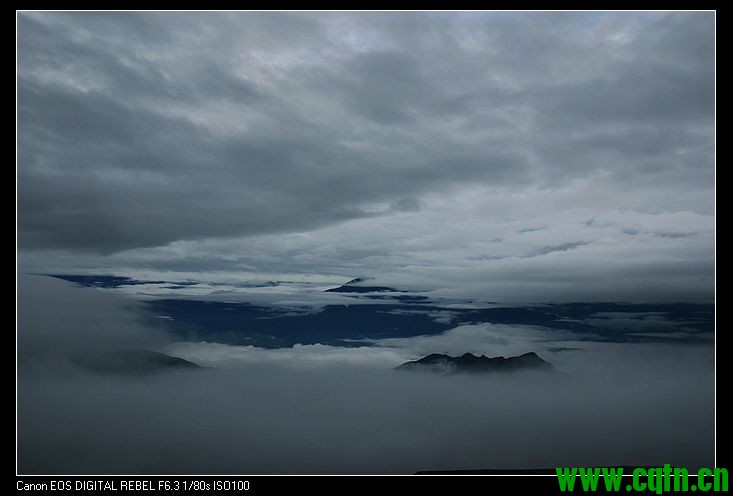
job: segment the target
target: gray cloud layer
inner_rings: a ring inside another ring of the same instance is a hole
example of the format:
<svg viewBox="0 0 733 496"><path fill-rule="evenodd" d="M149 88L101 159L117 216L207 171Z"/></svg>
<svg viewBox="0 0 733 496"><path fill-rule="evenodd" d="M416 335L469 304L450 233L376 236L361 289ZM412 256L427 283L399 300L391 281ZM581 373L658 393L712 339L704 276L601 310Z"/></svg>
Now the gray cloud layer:
<svg viewBox="0 0 733 496"><path fill-rule="evenodd" d="M693 468L713 464L713 348L709 345L583 343L571 340L570 334L535 327L493 326L462 326L443 335L384 340L371 348L297 347L275 350L197 343L168 343L169 352L218 368L141 377L114 377L73 368L62 360L65 353L98 349L111 350L162 345L149 339L156 332L137 323L137 313L126 299L42 277L22 276L23 304L19 310L18 455L19 473L124 473L250 473L407 473L428 469L509 468L599 465L660 465L666 463ZM406 355L418 356L430 349L457 353L466 349L503 355L535 349L559 368L558 376L444 377L427 374L402 374L389 370ZM549 345L563 345L577 351L548 352Z"/></svg>
<svg viewBox="0 0 733 496"><path fill-rule="evenodd" d="M110 252L138 246L154 246L178 240L309 228L364 215L369 202L391 201L468 182L493 186L552 185L602 172L627 185L660 180L672 187L710 186L713 100L712 16L708 14L633 15L497 14L476 15L428 14L308 15L272 14L24 14L19 21L21 241L26 245Z"/></svg>
<svg viewBox="0 0 733 496"><path fill-rule="evenodd" d="M667 287L691 288L669 297L709 297L712 290L714 19L713 13L488 13L113 13L27 13L19 15L19 240L30 260L44 266L67 263L101 267L146 266L166 270L238 270L333 273L345 276L412 270L421 282L450 279L510 277L500 265L507 256L549 259L583 253L594 271L608 262L596 254L619 240L605 257L626 260L675 282L652 281L644 291ZM598 231L591 219L621 212L625 220L612 235ZM687 219L655 234L677 244L648 239L655 232L643 224L669 224L670 219ZM512 253L511 232L523 230L529 244ZM550 227L548 239L526 230L540 225ZM553 261L537 270L555 274ZM447 244L464 252L446 253Z"/></svg>

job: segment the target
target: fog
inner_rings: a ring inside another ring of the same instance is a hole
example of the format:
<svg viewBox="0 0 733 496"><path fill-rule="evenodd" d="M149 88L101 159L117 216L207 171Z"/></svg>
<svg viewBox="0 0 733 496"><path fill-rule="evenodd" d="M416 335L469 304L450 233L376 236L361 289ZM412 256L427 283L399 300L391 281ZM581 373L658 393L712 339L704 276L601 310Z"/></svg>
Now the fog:
<svg viewBox="0 0 733 496"><path fill-rule="evenodd" d="M18 281L18 342L21 358L37 359L77 352L113 350L140 347L158 346L165 342L165 334L144 324L145 316L142 309L135 301L97 291L92 291L49 277L21 274Z"/></svg>
<svg viewBox="0 0 733 496"><path fill-rule="evenodd" d="M532 346L557 368L552 375L450 376L397 372L390 368L405 357L419 354L429 341L426 337L355 348L304 346L275 350L226 346L227 353L211 353L212 344L164 342L160 334L141 323L142 311L133 301L37 276L20 276L19 310L18 437L19 473L202 474L412 473L419 470L494 468L543 468L564 465L653 465L666 463L690 467L713 464L714 425L712 345L679 344L617 344L575 342L577 350L551 352L542 347L537 328L515 333L519 339L511 346ZM161 349L215 368L131 377L95 374L64 364L63 355L80 350L133 348ZM458 346L455 337L468 332L464 325L458 334L445 333L443 346ZM475 341L465 340L465 351L484 352Z"/></svg>

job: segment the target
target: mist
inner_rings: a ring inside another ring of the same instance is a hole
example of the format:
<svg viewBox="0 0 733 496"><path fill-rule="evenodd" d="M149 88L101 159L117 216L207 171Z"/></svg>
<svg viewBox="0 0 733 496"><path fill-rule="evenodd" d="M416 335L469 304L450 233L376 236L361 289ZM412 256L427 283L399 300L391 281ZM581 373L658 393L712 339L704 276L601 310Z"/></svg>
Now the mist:
<svg viewBox="0 0 733 496"><path fill-rule="evenodd" d="M39 361L80 352L91 352L157 346L167 342L164 333L145 324L146 315L137 301L97 291L91 291L45 276L20 274L18 278L18 350L21 360Z"/></svg>
<svg viewBox="0 0 733 496"><path fill-rule="evenodd" d="M229 347L227 357L210 353L211 344L166 342L158 331L143 324L141 309L128 299L35 276L20 276L21 300L19 319L18 421L19 473L30 474L407 474L421 470L543 468L565 465L675 465L693 467L713 464L714 425L712 345L691 345L594 343L591 348L541 354L556 365L557 373L548 375L525 373L496 376L448 376L394 371L391 366L414 352L407 343L351 348L317 346L267 350L251 347ZM50 357L89 348L89 341L105 350L144 347L166 351L216 368L162 373L130 377L94 373ZM91 339L110 318L115 323L104 326L103 338Z"/></svg>

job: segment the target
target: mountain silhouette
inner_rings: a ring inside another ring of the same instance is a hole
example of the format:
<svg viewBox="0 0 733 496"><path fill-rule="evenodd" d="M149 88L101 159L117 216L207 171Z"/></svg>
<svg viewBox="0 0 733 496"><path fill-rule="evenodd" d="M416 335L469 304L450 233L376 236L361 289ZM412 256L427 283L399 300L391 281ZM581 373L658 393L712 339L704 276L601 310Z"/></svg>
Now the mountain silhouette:
<svg viewBox="0 0 733 496"><path fill-rule="evenodd" d="M366 281L364 278L356 278L351 280L339 287L326 290L325 292L359 293L384 292L404 292L390 287L382 286L369 286L357 285Z"/></svg>
<svg viewBox="0 0 733 496"><path fill-rule="evenodd" d="M82 368L93 372L107 374L143 375L170 370L197 369L205 368L187 360L162 353L143 349L131 350L108 351L78 354L72 357L73 363Z"/></svg>
<svg viewBox="0 0 733 496"><path fill-rule="evenodd" d="M478 356L468 353L455 357L444 354L435 353L415 361L410 361L398 366L395 370L418 371L427 371L446 374L461 373L479 373L508 372L524 370L541 370L548 371L553 370L553 366L533 352L529 352L518 356L510 357L497 357L489 358L484 355Z"/></svg>

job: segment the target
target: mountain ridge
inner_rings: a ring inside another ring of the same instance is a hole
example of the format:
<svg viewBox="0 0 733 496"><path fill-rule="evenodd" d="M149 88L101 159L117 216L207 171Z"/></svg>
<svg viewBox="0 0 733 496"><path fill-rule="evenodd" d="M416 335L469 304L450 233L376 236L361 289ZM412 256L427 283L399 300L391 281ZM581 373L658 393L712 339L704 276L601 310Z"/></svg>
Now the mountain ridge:
<svg viewBox="0 0 733 496"><path fill-rule="evenodd" d="M191 370L207 368L185 359L146 349L130 349L128 350L104 351L93 353L78 353L71 357L73 363L86 370L97 373L120 375L147 375L168 370Z"/></svg>
<svg viewBox="0 0 733 496"><path fill-rule="evenodd" d="M368 278L357 277L338 287L325 290L325 292L357 293L387 292L394 292L401 293L405 292L390 287L382 286L371 286L359 285L359 283L367 282Z"/></svg>
<svg viewBox="0 0 733 496"><path fill-rule="evenodd" d="M406 362L396 367L395 370L410 371L426 371L445 374L468 373L512 372L523 370L536 370L549 371L554 370L553 365L540 357L534 352L528 352L521 355L506 357L501 356L489 358L485 355L477 356L471 353L465 353L460 356L453 357L447 354L433 353L418 360Z"/></svg>

